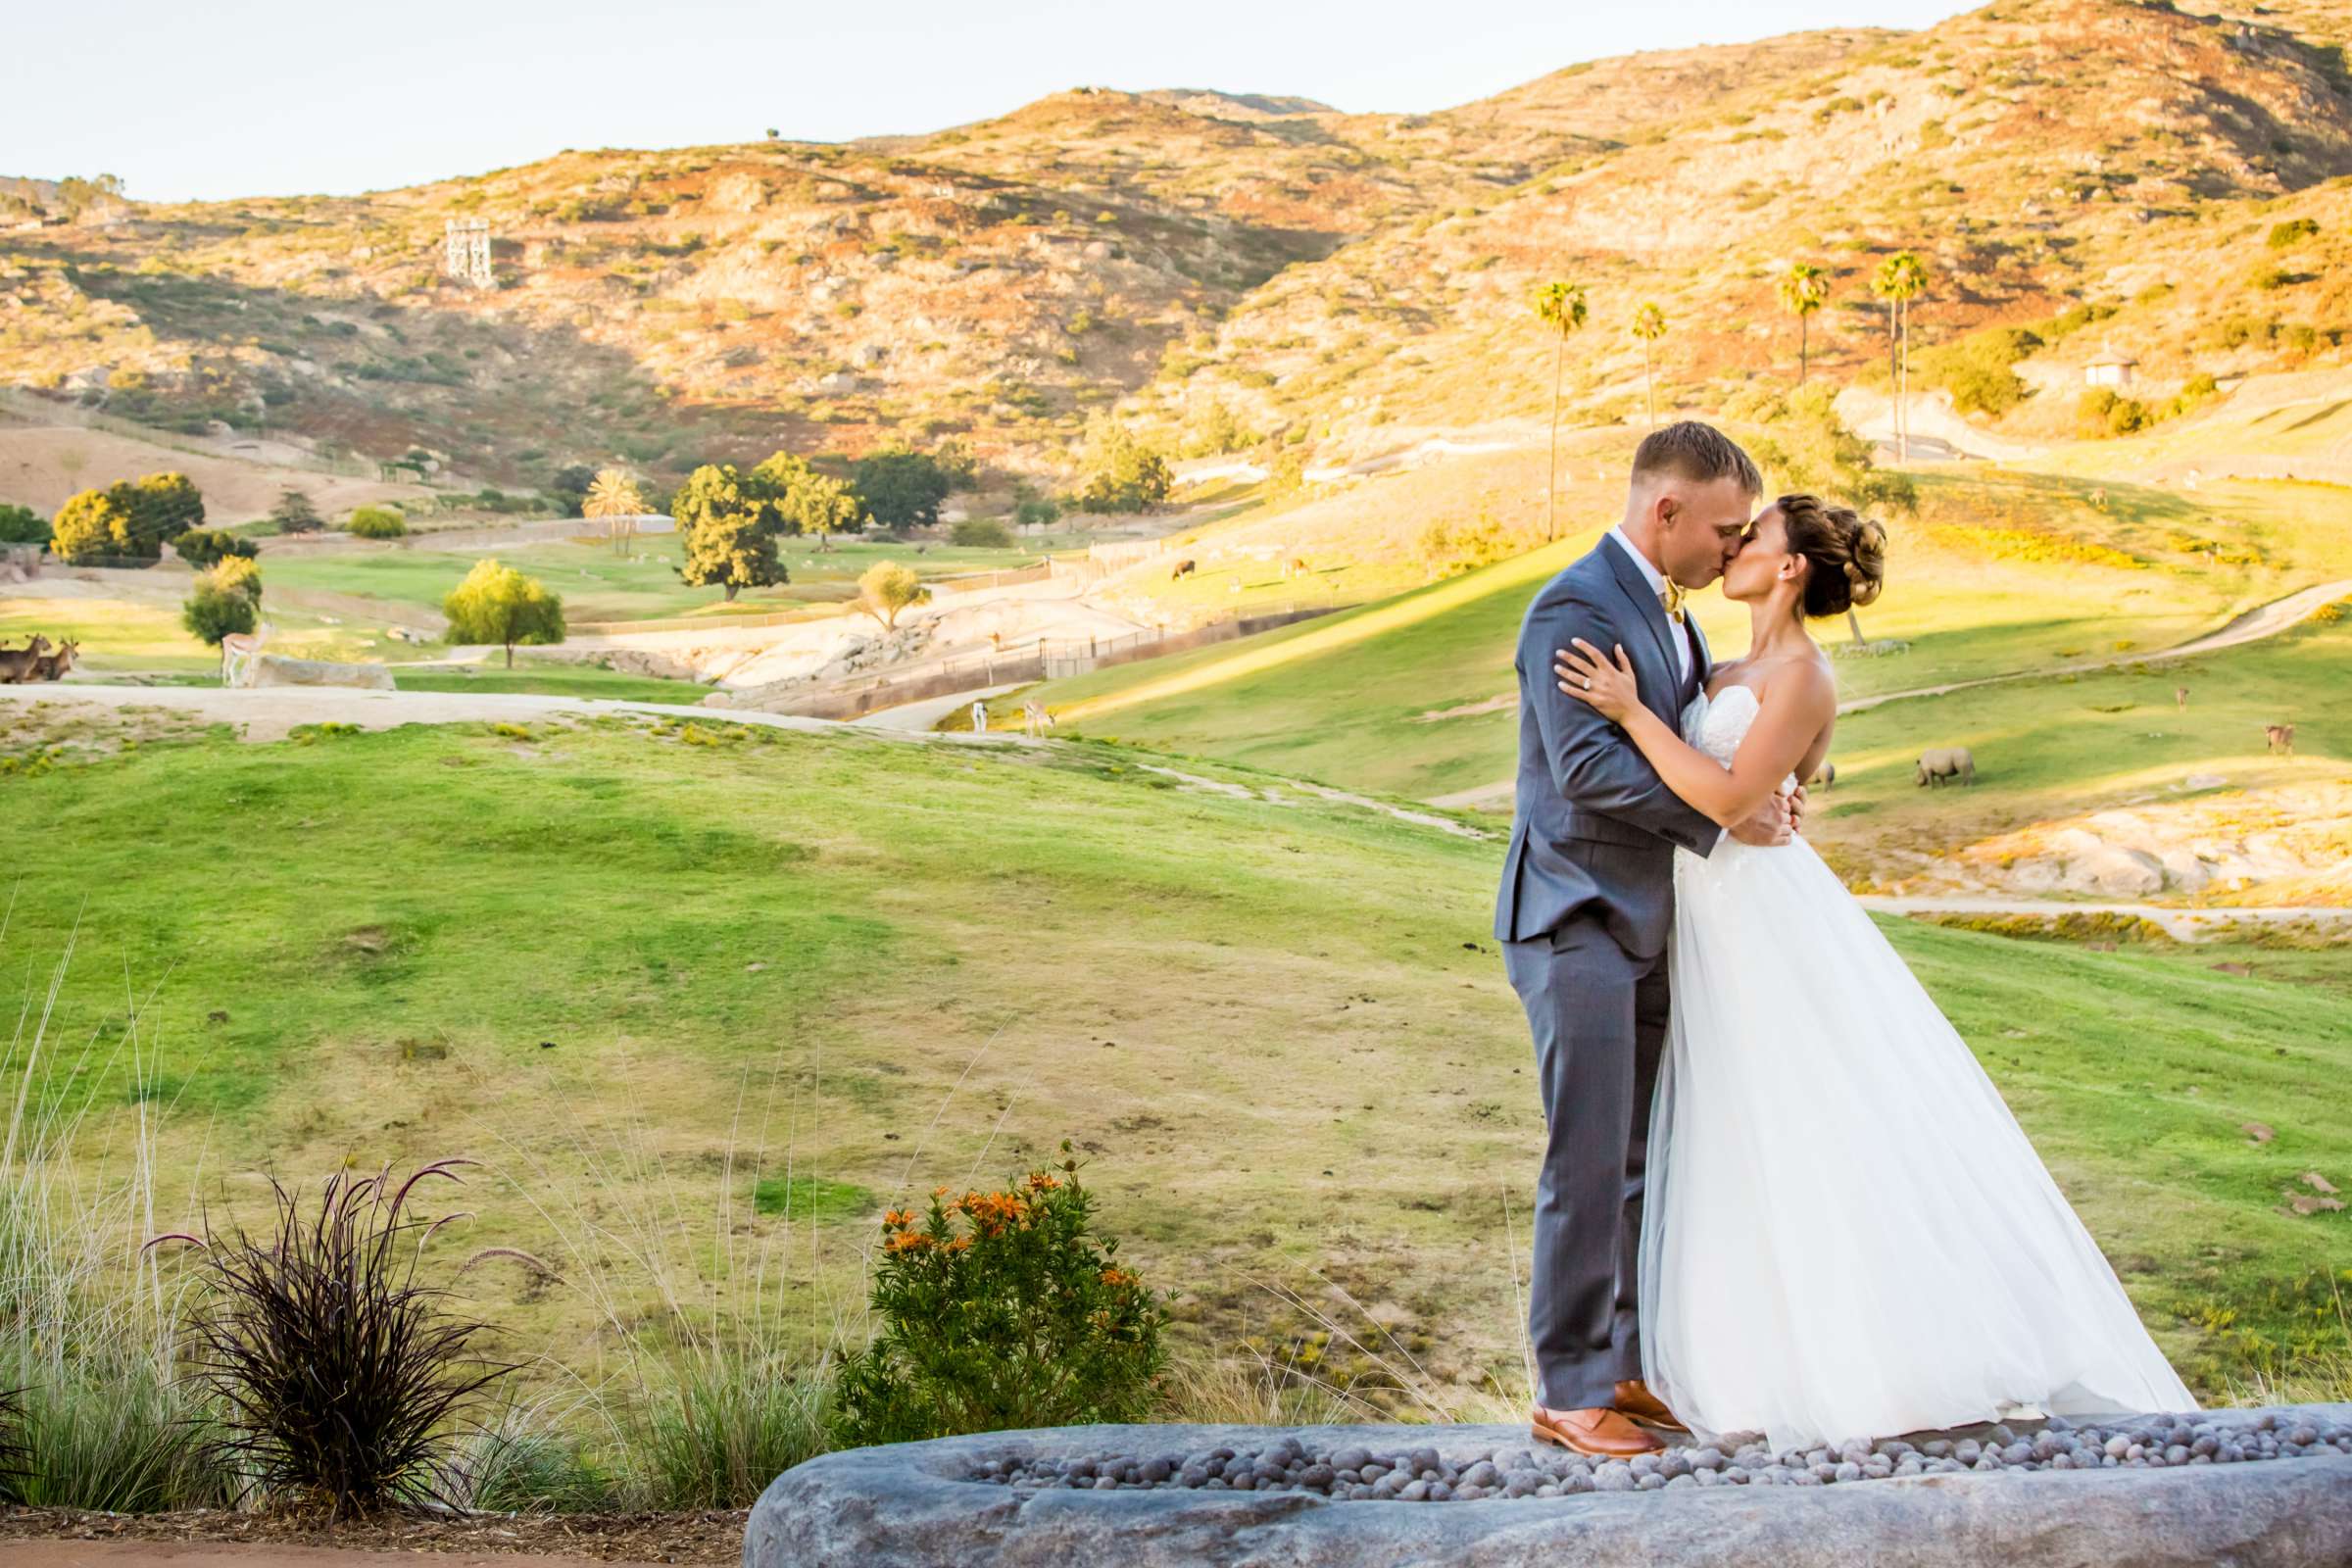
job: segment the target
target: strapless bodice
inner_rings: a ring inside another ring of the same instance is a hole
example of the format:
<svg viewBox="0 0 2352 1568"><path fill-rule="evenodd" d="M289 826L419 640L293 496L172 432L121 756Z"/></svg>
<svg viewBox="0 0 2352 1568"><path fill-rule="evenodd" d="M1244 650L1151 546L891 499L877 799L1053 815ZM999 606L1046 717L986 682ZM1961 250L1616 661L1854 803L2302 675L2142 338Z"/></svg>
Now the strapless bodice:
<svg viewBox="0 0 2352 1568"><path fill-rule="evenodd" d="M1729 769L1743 739L1760 711L1760 703L1751 687L1733 683L1711 697L1702 690L1683 711L1681 731L1684 740ZM1788 774L1783 784L1784 790L1794 789L1795 775Z"/></svg>

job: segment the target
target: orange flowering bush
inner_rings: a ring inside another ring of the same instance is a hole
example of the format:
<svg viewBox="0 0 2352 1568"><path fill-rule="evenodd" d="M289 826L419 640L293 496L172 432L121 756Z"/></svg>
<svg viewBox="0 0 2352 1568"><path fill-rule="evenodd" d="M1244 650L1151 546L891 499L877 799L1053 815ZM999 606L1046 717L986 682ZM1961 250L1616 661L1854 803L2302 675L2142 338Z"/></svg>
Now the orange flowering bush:
<svg viewBox="0 0 2352 1568"><path fill-rule="evenodd" d="M1092 1234L1093 1199L1075 1178L1076 1162L1065 1159L1058 1172L1040 1168L995 1192L934 1192L924 1215L897 1208L885 1213L870 1300L882 1328L872 1344L844 1357L835 1390L835 1438L846 1446L984 1431L1140 1419L1149 1410L1163 1365L1160 1303L1134 1273L1115 1264L1118 1242Z"/></svg>

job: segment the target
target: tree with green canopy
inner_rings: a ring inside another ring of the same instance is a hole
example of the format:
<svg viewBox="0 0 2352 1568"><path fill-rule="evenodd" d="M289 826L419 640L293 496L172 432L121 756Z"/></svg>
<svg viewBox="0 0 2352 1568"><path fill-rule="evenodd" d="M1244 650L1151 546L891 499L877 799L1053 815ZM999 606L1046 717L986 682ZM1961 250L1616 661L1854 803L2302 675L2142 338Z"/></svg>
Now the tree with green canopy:
<svg viewBox="0 0 2352 1568"><path fill-rule="evenodd" d="M548 591L542 583L490 558L478 561L464 581L445 598L442 609L450 626L450 640L459 643L499 644L505 649L507 668L512 668L514 649L516 645L553 644L564 640L564 622L561 599Z"/></svg>
<svg viewBox="0 0 2352 1568"><path fill-rule="evenodd" d="M721 585L727 602L733 602L742 588L788 584L790 574L775 551L776 512L762 481L746 479L732 465L707 465L695 470L672 498L670 510L681 535L684 563L677 568L684 581L695 586Z"/></svg>

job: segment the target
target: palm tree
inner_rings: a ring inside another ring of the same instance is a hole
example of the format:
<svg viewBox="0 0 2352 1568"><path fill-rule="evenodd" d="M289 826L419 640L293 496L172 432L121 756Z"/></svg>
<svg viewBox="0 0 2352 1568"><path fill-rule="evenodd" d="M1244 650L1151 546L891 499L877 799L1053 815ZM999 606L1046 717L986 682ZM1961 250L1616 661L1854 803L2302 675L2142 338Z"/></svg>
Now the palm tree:
<svg viewBox="0 0 2352 1568"><path fill-rule="evenodd" d="M1642 343L1644 356L1645 401L1649 425L1655 426L1653 345L1667 331L1667 321L1660 307L1655 302L1644 302L1636 311L1631 330Z"/></svg>
<svg viewBox="0 0 2352 1568"><path fill-rule="evenodd" d="M1888 303L1894 349L1895 424L1898 461L1908 461L1907 354L1909 301L1923 293L1928 283L1927 269L1915 253L1905 250L1884 260L1876 275L1873 286Z"/></svg>
<svg viewBox="0 0 2352 1568"><path fill-rule="evenodd" d="M1555 371L1550 433L1550 464L1547 487L1546 540L1556 539L1557 439L1565 343L1569 333L1584 326L1589 312L1584 285L1557 279L1537 289L1533 303L1538 318L1555 332Z"/></svg>
<svg viewBox="0 0 2352 1568"><path fill-rule="evenodd" d="M1779 298L1784 308L1797 315L1800 325L1800 389L1806 383L1809 366L1809 317L1825 305L1830 281L1823 270L1811 263L1793 263L1778 283Z"/></svg>
<svg viewBox="0 0 2352 1568"><path fill-rule="evenodd" d="M584 517L607 517L610 537L614 553L624 553L627 541L634 536L636 518L648 510L637 484L625 471L615 467L606 467L597 473L587 493L582 509Z"/></svg>

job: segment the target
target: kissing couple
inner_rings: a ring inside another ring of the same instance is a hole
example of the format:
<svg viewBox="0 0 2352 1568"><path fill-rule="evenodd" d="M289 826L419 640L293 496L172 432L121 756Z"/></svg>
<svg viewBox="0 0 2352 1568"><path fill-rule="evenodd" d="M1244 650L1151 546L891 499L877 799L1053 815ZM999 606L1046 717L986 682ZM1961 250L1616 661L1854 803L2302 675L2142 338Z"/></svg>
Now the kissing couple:
<svg viewBox="0 0 2352 1568"><path fill-rule="evenodd" d="M1584 1453L1625 1458L1663 1446L1655 1433L1761 1434L1776 1450L2029 1416L2192 1411L2196 1406L1977 1059L1852 896L1800 836L1807 779L1826 757L1836 716L1836 676L1803 623L1872 602L1881 587L1886 535L1879 524L1809 494L1785 494L1757 513L1762 478L1748 454L1712 426L1686 420L1652 431L1637 449L1623 520L1533 599L1516 643L1521 713L1515 819L1500 881L1494 932L1532 1029L1546 1134L1537 1195L1528 1329L1537 1369L1533 1436ZM1716 663L1682 600L1714 581L1751 615L1745 656Z"/></svg>

